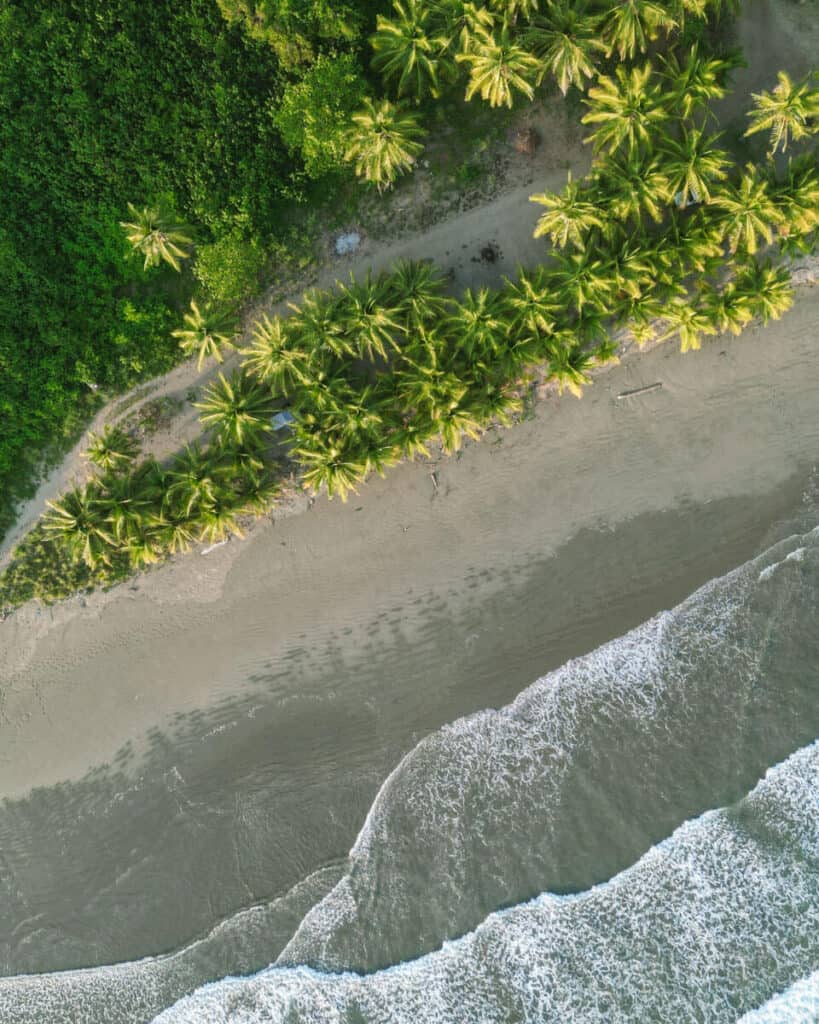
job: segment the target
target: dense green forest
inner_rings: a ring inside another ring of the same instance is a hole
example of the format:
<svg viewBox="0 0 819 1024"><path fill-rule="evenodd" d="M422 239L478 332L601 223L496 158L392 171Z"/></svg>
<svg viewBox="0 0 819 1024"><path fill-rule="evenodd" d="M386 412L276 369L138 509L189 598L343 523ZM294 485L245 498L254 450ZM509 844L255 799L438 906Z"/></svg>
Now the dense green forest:
<svg viewBox="0 0 819 1024"><path fill-rule="evenodd" d="M141 377L166 371L179 357L172 334L194 281L160 268L145 273L138 259L131 259L119 222L126 218L128 203L162 203L195 228L201 287L234 301L253 288L272 242L281 235L288 208L308 194L313 180L335 169L333 131L324 131L339 104L354 108L363 92L367 61L360 57L380 6L370 0L271 0L256 4L219 0L3 0L0 6L0 281L0 534L8 521L11 499L46 446L85 419L101 393L124 390Z"/></svg>

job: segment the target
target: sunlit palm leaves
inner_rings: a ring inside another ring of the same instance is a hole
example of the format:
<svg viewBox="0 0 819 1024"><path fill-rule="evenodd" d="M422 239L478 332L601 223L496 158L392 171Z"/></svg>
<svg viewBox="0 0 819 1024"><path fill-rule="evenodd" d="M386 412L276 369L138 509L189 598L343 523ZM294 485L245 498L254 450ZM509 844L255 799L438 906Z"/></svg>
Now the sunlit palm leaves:
<svg viewBox="0 0 819 1024"><path fill-rule="evenodd" d="M131 246L144 257L144 270L159 265L161 261L165 261L176 270L180 271L180 260L187 259L190 254L189 247L193 242L185 226L174 222L171 217L158 207L148 207L138 208L128 202L128 211L133 220L120 223Z"/></svg>
<svg viewBox="0 0 819 1024"><path fill-rule="evenodd" d="M561 396L567 391L578 398L582 397L583 387L592 382L589 372L594 364L594 357L581 351L570 332L555 337L550 353L547 368L549 378L554 381Z"/></svg>
<svg viewBox="0 0 819 1024"><path fill-rule="evenodd" d="M47 502L49 509L44 515L43 526L48 533L59 538L75 558L80 559L92 568L103 562L109 562L115 541L108 519L105 505L98 484L92 483L67 492L59 500Z"/></svg>
<svg viewBox="0 0 819 1024"><path fill-rule="evenodd" d="M484 287L475 291L468 288L459 302L455 306L445 325L446 335L452 338L457 352L466 356L468 366L484 360L495 361L507 342L509 327L498 292Z"/></svg>
<svg viewBox="0 0 819 1024"><path fill-rule="evenodd" d="M430 35L431 29L432 7L424 0L393 0L393 13L392 17L378 16L376 33L370 38L374 54L373 66L380 71L386 81L396 80L398 96L407 94L418 97L429 94L436 98L440 93L440 77L441 42Z"/></svg>
<svg viewBox="0 0 819 1024"><path fill-rule="evenodd" d="M299 344L298 331L289 331L280 317L271 318L264 313L252 328L253 343L242 351L244 370L270 387L273 392L287 395L295 389L306 385L310 381L309 355Z"/></svg>
<svg viewBox="0 0 819 1024"><path fill-rule="evenodd" d="M565 95L571 85L583 89L586 80L594 75L596 70L595 58L604 48L599 38L598 21L596 16L587 14L587 4L568 0L547 3L542 17L536 17L523 36L524 42L541 62L540 78L547 72L554 77L561 91Z"/></svg>
<svg viewBox="0 0 819 1024"><path fill-rule="evenodd" d="M120 428L107 425L101 434L90 433L88 446L84 454L88 459L102 470L107 471L125 469L132 463L139 451L139 445L133 437Z"/></svg>
<svg viewBox="0 0 819 1024"><path fill-rule="evenodd" d="M554 294L549 287L542 268L529 272L519 266L515 280L506 280L501 294L509 321L510 335L515 336L526 336L530 338L538 339L551 333L555 326L556 319L560 306Z"/></svg>
<svg viewBox="0 0 819 1024"><path fill-rule="evenodd" d="M668 32L675 27L675 21L668 12L667 5L649 0L618 0L612 3L603 17L602 26L602 36L608 48L608 56L617 51L620 60L631 60L637 55L645 52L650 41L655 40L661 31Z"/></svg>
<svg viewBox="0 0 819 1024"><path fill-rule="evenodd" d="M660 146L663 172L667 175L671 194L680 197L680 203L684 208L690 200L710 202L713 183L725 180L731 163L727 153L715 145L718 135L707 136L702 129L682 125L680 139L665 137Z"/></svg>
<svg viewBox="0 0 819 1024"><path fill-rule="evenodd" d="M417 114L408 110L400 104L395 104L386 99L375 102L366 98L363 110L352 116L353 127L350 132L345 158L354 163L357 175L374 184L381 190L389 187L400 174L408 172L424 147L417 141L424 133Z"/></svg>
<svg viewBox="0 0 819 1024"><path fill-rule="evenodd" d="M632 152L642 145L649 145L657 129L667 118L660 92L652 82L652 68L647 62L642 68L618 66L615 70L615 78L605 75L600 76L596 86L590 88L585 103L590 110L581 119L583 123L596 126L587 139L598 150L614 151L622 146Z"/></svg>
<svg viewBox="0 0 819 1024"><path fill-rule="evenodd" d="M400 259L394 266L387 281L387 301L406 321L410 327L432 323L443 315L449 303L443 294L444 279L439 268L433 262L426 260L416 261Z"/></svg>
<svg viewBox="0 0 819 1024"><path fill-rule="evenodd" d="M594 228L604 228L604 218L599 207L589 196L588 188L573 180L570 172L567 184L562 193L552 193L546 192L530 195L530 201L545 207L545 212L539 217L534 232L534 237L549 236L553 244L561 248L571 244L578 248L583 248L588 232Z"/></svg>
<svg viewBox="0 0 819 1024"><path fill-rule="evenodd" d="M795 160L789 159L787 174L781 183L771 182L772 196L780 214L779 235L785 237L796 235L808 235L819 227L819 172L814 154L807 154Z"/></svg>
<svg viewBox="0 0 819 1024"><path fill-rule="evenodd" d="M346 446L336 438L320 435L311 435L307 441L294 449L294 453L303 468L302 479L304 486L316 493L325 488L329 498L339 496L342 501L346 501L350 492L355 492L357 487L367 475L369 464L366 454L352 444Z"/></svg>
<svg viewBox="0 0 819 1024"><path fill-rule="evenodd" d="M787 267L773 267L770 261L761 263L756 260L751 260L737 271L734 283L737 294L746 297L755 316L759 316L764 323L782 316L793 305L794 291Z"/></svg>
<svg viewBox="0 0 819 1024"><path fill-rule="evenodd" d="M682 352L699 349L703 336L717 334L717 327L708 310L686 299L680 298L668 303L665 308L663 316L669 326L667 330L663 335L663 339L678 335L680 340L680 347Z"/></svg>
<svg viewBox="0 0 819 1024"><path fill-rule="evenodd" d="M704 58L699 56L698 47L696 43L681 57L677 49L660 56L659 76L665 84L664 96L670 107L681 119L688 119L699 110L707 109L709 103L722 98L727 94L727 76L738 64L738 60L713 57Z"/></svg>
<svg viewBox="0 0 819 1024"><path fill-rule="evenodd" d="M754 306L749 296L736 289L736 284L732 280L721 289L710 285L702 291L700 298L703 309L720 332L729 332L738 336L754 317Z"/></svg>
<svg viewBox="0 0 819 1024"><path fill-rule="evenodd" d="M757 251L760 241L771 243L773 239L773 228L781 219L781 214L769 192L768 182L759 176L753 165L749 164L737 185L731 184L722 189L713 202L724 211L723 232L732 253L741 249L752 255Z"/></svg>
<svg viewBox="0 0 819 1024"><path fill-rule="evenodd" d="M272 405L269 391L250 377L235 372L228 380L220 373L217 381L208 387L202 400L195 405L200 411L200 419L205 427L214 429L217 435L223 442L241 445L258 439L270 430L270 419L272 415Z"/></svg>
<svg viewBox="0 0 819 1024"><path fill-rule="evenodd" d="M809 77L795 84L785 71L778 71L778 85L771 91L753 95L754 107L749 114L751 123L745 135L765 131L769 132L770 154L775 153L779 147L785 152L790 141L797 141L816 133L816 123L819 119L819 89L812 85Z"/></svg>
<svg viewBox="0 0 819 1024"><path fill-rule="evenodd" d="M183 316L185 327L172 331L172 336L178 339L180 347L187 356L197 355L197 367L200 371L206 358L213 357L219 362L223 362L222 349L227 348L235 348L232 338L236 330L237 320L234 312L206 305L202 310L193 298L190 304L190 311Z"/></svg>
<svg viewBox="0 0 819 1024"><path fill-rule="evenodd" d="M203 449L197 442L186 447L185 451L175 459L167 474L167 486L165 492L165 507L171 509L180 509L189 520L200 509L205 508L214 503L220 490L224 485L224 470L211 451Z"/></svg>
<svg viewBox="0 0 819 1024"><path fill-rule="evenodd" d="M470 51L456 55L456 61L469 63L469 78L466 90L466 101L471 100L476 93L492 107L513 106L515 93L520 92L531 100L534 95L533 81L539 70L539 63L533 55L513 40L508 27L505 23L500 29L490 30L481 26L477 29Z"/></svg>
<svg viewBox="0 0 819 1024"><path fill-rule="evenodd" d="M614 293L615 283L608 268L604 264L602 260L589 249L559 256L555 268L549 271L549 279L564 300L582 312L585 306L589 305L594 309L605 310Z"/></svg>
<svg viewBox="0 0 819 1024"><path fill-rule="evenodd" d="M599 159L594 175L597 187L596 206L607 206L614 219L621 222L632 221L639 224L645 212L655 223L660 223L666 212L673 195L664 165L658 156L652 156L639 152L621 152Z"/></svg>
<svg viewBox="0 0 819 1024"><path fill-rule="evenodd" d="M350 340L350 346L356 356L373 360L377 355L386 360L388 351L397 346L397 338L401 327L395 316L397 311L389 307L389 289L383 277L373 279L369 272L361 282L352 277L349 284L337 284L338 298L335 308L335 314L341 326L343 335Z"/></svg>

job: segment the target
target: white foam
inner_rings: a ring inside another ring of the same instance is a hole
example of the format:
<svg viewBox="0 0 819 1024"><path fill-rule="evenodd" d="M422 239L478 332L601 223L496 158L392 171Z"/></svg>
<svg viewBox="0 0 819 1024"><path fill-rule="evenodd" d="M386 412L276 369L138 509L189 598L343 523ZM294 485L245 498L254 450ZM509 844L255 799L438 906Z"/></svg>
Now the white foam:
<svg viewBox="0 0 819 1024"><path fill-rule="evenodd" d="M784 992L776 995L762 1006L742 1016L738 1024L815 1024L819 1019L819 970L809 976L801 979Z"/></svg>

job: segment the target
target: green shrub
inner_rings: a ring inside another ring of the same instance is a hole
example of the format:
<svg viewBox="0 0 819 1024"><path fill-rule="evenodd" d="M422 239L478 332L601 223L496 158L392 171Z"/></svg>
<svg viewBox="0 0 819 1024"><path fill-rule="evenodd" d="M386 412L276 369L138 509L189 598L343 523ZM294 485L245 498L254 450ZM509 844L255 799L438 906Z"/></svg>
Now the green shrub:
<svg viewBox="0 0 819 1024"><path fill-rule="evenodd" d="M194 267L194 274L212 300L217 303L234 304L251 297L258 290L259 278L266 259L257 238L247 238L235 231L212 243L203 245L197 251L197 258Z"/></svg>

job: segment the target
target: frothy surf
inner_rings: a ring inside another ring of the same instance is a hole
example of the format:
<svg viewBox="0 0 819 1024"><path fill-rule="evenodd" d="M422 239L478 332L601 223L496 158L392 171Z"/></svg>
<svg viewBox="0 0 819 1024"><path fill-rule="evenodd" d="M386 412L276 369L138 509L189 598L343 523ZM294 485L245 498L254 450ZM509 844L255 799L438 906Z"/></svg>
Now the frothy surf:
<svg viewBox="0 0 819 1024"><path fill-rule="evenodd" d="M325 974L306 968L273 968L250 979L228 980L208 986L157 1017L157 1024L250 1024L256 1022L298 1024L450 1024L567 1021L606 1024L614 1020L649 1022L704 1020L712 1024L732 1022L809 972L819 958L819 744L812 744L770 771L748 796L732 808L710 812L686 824L613 880L575 896L544 895L529 903L491 915L477 930L418 960L366 976Z"/></svg>

